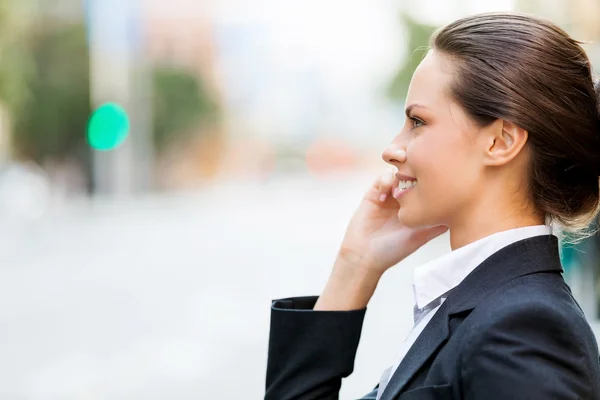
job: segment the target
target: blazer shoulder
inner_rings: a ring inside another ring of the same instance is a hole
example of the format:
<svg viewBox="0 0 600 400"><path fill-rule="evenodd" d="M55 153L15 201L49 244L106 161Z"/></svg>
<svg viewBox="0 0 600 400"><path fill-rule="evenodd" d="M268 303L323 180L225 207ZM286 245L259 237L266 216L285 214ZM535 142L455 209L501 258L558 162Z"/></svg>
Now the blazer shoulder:
<svg viewBox="0 0 600 400"><path fill-rule="evenodd" d="M491 398L516 398L516 393L528 398L578 398L596 398L600 392L600 367L598 349L595 337L582 312L568 290L552 278L524 276L499 287L472 310L459 327L460 331L457 335L459 346L460 373L467 392L477 398L491 392Z"/></svg>
<svg viewBox="0 0 600 400"><path fill-rule="evenodd" d="M573 345L583 347L592 352L598 353L595 336L581 308L572 295L568 286L559 274L547 274L543 273L524 276L516 279L499 288L482 301L472 312L468 319L470 323L469 335L480 336L490 332L517 331L527 335L540 336L540 340L549 339L549 335L571 341Z"/></svg>
<svg viewBox="0 0 600 400"><path fill-rule="evenodd" d="M541 323L545 321L553 323L558 322L577 325L581 323L588 325L584 313L560 274L552 273L538 273L520 277L513 280L500 287L486 298L477 308L485 309L491 324L496 320L520 316L533 316Z"/></svg>

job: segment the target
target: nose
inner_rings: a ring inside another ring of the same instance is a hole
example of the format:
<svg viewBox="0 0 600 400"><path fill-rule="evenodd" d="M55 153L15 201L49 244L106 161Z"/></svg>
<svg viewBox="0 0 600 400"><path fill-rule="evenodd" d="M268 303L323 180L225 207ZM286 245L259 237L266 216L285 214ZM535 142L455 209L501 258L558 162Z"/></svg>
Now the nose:
<svg viewBox="0 0 600 400"><path fill-rule="evenodd" d="M385 149L382 154L382 159L387 163L394 166L398 167L402 164L406 162L406 152L405 148L393 143Z"/></svg>

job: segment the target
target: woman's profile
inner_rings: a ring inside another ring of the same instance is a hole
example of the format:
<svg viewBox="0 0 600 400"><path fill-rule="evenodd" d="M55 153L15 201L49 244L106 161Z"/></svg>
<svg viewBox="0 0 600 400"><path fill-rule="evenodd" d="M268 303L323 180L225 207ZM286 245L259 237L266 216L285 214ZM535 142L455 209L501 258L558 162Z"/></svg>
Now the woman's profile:
<svg viewBox="0 0 600 400"><path fill-rule="evenodd" d="M364 399L600 399L600 364L597 342L585 317L563 279L556 238L551 225L576 231L596 217L600 201L600 83L593 78L590 61L578 42L552 23L531 16L509 13L487 13L461 19L436 31L430 40L430 49L415 72L406 97L406 122L382 156L391 169L376 180L366 193L349 224L327 283L320 296L274 300L272 305L265 399L338 399L342 378L351 375L367 306L384 272L448 229L452 252L414 270L415 319L412 331L403 343L397 343L398 360L391 366L372 366L381 372L381 380L366 388Z"/></svg>

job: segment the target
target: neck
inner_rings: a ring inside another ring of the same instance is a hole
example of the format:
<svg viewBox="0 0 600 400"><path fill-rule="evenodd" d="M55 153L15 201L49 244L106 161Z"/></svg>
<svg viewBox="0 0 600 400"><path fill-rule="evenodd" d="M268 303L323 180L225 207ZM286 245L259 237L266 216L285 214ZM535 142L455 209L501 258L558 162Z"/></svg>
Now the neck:
<svg viewBox="0 0 600 400"><path fill-rule="evenodd" d="M457 249L478 240L495 233L512 229L530 226L542 225L546 222L544 216L539 213L532 210L532 207L523 207L523 203L516 204L514 203L503 203L500 201L486 201L480 198L477 204L468 207L468 212L456 219L449 225L450 231L450 242L452 250Z"/></svg>

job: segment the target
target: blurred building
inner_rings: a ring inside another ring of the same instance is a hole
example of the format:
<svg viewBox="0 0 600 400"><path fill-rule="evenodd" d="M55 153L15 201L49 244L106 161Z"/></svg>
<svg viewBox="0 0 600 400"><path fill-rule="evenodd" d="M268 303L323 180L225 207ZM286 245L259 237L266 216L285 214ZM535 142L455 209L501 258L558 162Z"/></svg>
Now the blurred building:
<svg viewBox="0 0 600 400"><path fill-rule="evenodd" d="M149 57L154 61L163 62L168 62L183 66L197 72L201 76L211 85L216 84L215 73L215 45L210 18L210 10L207 2L187 2L183 5L178 6L176 1L148 0L139 0L143 3L142 11L144 23L145 48Z"/></svg>
<svg viewBox="0 0 600 400"><path fill-rule="evenodd" d="M158 65L179 67L202 81L202 87L210 92L210 96L219 104L221 90L215 77L215 49L210 18L209 2L195 2L176 0L166 2L158 0L131 0L137 10L127 18L132 36L127 39L135 42L129 49L135 53L130 63L136 75L131 89L137 100L131 103L132 123L132 134L127 144L133 148L129 152L145 159L152 153L151 146L145 139L153 128L150 104L145 104L153 97L151 69ZM135 171L134 180L153 180L148 175L154 175L159 190L193 185L215 174L218 167L224 135L224 130L215 129L208 135L199 128L197 132L191 132L189 142L179 144L175 142L172 150L160 155L154 163L144 163L136 158L134 162L136 168L149 171ZM45 16L67 20L90 20L88 12L91 1L101 2L103 0L30 0L33 9ZM114 80L108 72L113 69L100 67L95 69L101 72L99 79L92 79L96 85L111 87L110 80ZM110 35L112 19L102 19L106 25L106 35ZM108 66L116 63L107 57L105 61L96 59L94 66L106 62ZM122 12L126 6L117 6L110 12ZM115 90L103 88L104 97ZM113 164L117 161L106 158L105 162ZM208 136L214 139L209 142L203 138ZM122 146L113 153L126 150ZM109 57L119 57L113 54Z"/></svg>
<svg viewBox="0 0 600 400"><path fill-rule="evenodd" d="M166 2L161 0L140 0L144 30L144 49L150 62L155 65L169 65L181 67L190 72L194 73L217 103L221 104L221 89L219 85L215 55L216 50L209 2L194 2L175 0ZM176 145L158 161L156 172L159 186L165 189L178 188L195 185L200 181L213 177L219 169L224 150L225 132L221 127L215 127L212 132L197 132L189 143L185 143L180 146Z"/></svg>

